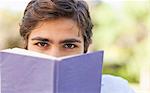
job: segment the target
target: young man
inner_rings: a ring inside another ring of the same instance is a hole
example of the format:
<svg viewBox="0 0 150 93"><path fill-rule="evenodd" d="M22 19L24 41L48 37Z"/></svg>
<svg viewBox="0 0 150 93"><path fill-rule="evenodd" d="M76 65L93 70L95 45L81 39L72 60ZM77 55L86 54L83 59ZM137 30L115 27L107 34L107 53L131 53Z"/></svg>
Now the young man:
<svg viewBox="0 0 150 93"><path fill-rule="evenodd" d="M93 25L90 18L88 6L86 2L81 0L34 0L30 1L24 12L24 14L21 25L20 26L20 33L24 40L25 45L25 49L38 52L57 57L67 56L70 55L86 53L88 50L88 48L92 41L91 38ZM103 75L102 82L102 92L100 93L133 93L132 89L129 88L127 82L121 78L108 75Z"/></svg>

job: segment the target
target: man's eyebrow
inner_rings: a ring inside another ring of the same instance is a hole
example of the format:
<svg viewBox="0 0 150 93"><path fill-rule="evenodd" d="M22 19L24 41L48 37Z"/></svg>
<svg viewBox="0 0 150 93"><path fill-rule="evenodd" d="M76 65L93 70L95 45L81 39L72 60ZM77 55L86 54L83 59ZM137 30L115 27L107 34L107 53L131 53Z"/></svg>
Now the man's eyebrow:
<svg viewBox="0 0 150 93"><path fill-rule="evenodd" d="M77 39L71 38L72 39L68 39L60 41L60 43L77 43L75 42L80 43L81 43L81 41Z"/></svg>
<svg viewBox="0 0 150 93"><path fill-rule="evenodd" d="M40 37L35 37L30 40L36 40L41 41L50 42L49 39Z"/></svg>
<svg viewBox="0 0 150 93"><path fill-rule="evenodd" d="M81 43L81 41L77 39L73 38L69 38L71 39L66 39L59 42L60 44L65 43L77 43L75 42L80 43ZM35 37L30 40L35 40L47 42L53 43L54 42L46 38L40 37Z"/></svg>

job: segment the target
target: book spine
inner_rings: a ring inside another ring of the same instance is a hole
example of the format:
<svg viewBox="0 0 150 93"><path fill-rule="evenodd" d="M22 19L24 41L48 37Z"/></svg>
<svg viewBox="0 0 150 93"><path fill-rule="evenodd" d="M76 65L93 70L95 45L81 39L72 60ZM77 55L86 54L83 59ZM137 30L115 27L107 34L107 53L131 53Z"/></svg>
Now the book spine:
<svg viewBox="0 0 150 93"><path fill-rule="evenodd" d="M1 73L2 69L1 71L2 67L1 69L2 59L2 53L0 51L0 93L1 93L2 89L1 91L2 85L2 83L1 80L2 82L1 77Z"/></svg>
<svg viewBox="0 0 150 93"><path fill-rule="evenodd" d="M54 67L54 75L53 79L54 77L53 81L54 79L53 83L54 87L53 86L54 89L53 90L54 92L52 93L58 93L58 87L59 75L58 77L59 73L59 65L57 60L55 60Z"/></svg>
<svg viewBox="0 0 150 93"><path fill-rule="evenodd" d="M0 52L0 66L2 62L2 52Z"/></svg>

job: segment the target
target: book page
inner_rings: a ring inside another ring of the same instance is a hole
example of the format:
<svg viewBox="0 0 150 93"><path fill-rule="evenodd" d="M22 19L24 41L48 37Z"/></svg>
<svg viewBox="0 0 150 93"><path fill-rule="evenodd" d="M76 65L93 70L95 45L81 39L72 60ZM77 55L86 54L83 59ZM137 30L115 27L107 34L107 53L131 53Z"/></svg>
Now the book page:
<svg viewBox="0 0 150 93"><path fill-rule="evenodd" d="M78 56L83 55L85 54L79 54L66 56L60 57L56 57L44 54L38 52L26 50L27 49L17 48L11 48L13 49L8 49L2 50L2 52L6 52L11 53L22 55L30 56L44 58L54 60L58 60L58 61L69 58Z"/></svg>
<svg viewBox="0 0 150 93"><path fill-rule="evenodd" d="M60 59L55 57L44 54L32 51L27 50L25 49L17 48L13 48L11 49L6 49L1 51L3 52L12 53L22 55L30 56L43 58L55 60L60 60Z"/></svg>

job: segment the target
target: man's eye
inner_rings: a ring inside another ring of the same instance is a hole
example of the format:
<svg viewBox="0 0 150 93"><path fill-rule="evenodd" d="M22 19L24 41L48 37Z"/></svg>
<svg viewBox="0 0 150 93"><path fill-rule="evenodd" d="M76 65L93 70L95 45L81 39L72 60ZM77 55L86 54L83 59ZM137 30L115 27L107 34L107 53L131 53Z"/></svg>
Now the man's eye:
<svg viewBox="0 0 150 93"><path fill-rule="evenodd" d="M38 42L34 45L36 45L40 47L47 47L48 45L48 43L44 42Z"/></svg>
<svg viewBox="0 0 150 93"><path fill-rule="evenodd" d="M67 49L73 49L77 47L75 44L64 44L64 46L63 47Z"/></svg>

